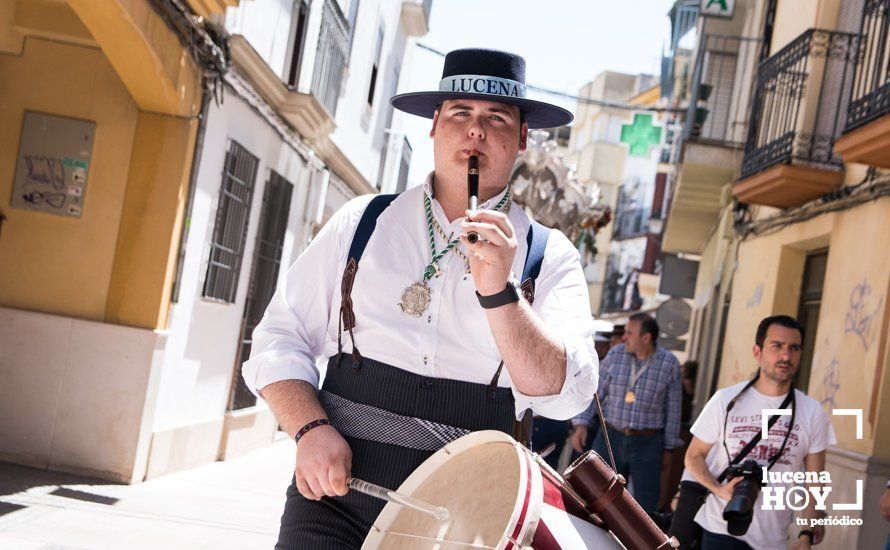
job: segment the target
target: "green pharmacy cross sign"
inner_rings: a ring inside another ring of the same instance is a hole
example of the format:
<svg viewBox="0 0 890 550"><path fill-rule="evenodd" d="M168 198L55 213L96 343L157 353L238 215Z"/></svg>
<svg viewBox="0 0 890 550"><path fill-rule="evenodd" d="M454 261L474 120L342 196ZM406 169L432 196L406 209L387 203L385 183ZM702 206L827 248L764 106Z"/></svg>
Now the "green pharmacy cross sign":
<svg viewBox="0 0 890 550"><path fill-rule="evenodd" d="M662 127L652 124L653 115L649 114L635 114L633 123L629 125L622 125L620 142L628 144L630 148L629 154L633 156L648 156L651 146L658 145L661 140Z"/></svg>

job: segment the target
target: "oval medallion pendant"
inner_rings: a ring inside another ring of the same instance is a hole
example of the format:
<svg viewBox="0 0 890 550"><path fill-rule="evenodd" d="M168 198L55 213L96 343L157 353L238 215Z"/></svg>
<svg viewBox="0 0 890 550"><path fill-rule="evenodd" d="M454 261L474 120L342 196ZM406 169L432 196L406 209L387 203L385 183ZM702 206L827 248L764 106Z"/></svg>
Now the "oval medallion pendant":
<svg viewBox="0 0 890 550"><path fill-rule="evenodd" d="M402 311L413 316L421 316L430 303L430 288L424 283L414 283L403 291L399 305Z"/></svg>

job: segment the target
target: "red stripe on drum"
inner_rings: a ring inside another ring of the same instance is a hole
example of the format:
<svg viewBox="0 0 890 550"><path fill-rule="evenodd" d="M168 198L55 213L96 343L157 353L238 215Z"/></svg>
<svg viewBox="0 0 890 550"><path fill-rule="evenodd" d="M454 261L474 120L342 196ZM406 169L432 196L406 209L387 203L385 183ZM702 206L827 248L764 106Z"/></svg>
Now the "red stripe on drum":
<svg viewBox="0 0 890 550"><path fill-rule="evenodd" d="M543 497L545 503L561 510L566 511L566 507L563 498L563 493L552 481L548 476L543 476L544 495Z"/></svg>
<svg viewBox="0 0 890 550"><path fill-rule="evenodd" d="M563 550L563 548L556 539L542 519L537 525L531 547L537 550Z"/></svg>
<svg viewBox="0 0 890 550"><path fill-rule="evenodd" d="M520 533L524 524L526 515L530 506L532 486L531 465L527 453L523 452L522 455L525 461L526 483L526 492L519 518L511 535L511 539L516 540ZM508 541L507 545L505 545L505 550L509 550L515 546L512 541Z"/></svg>

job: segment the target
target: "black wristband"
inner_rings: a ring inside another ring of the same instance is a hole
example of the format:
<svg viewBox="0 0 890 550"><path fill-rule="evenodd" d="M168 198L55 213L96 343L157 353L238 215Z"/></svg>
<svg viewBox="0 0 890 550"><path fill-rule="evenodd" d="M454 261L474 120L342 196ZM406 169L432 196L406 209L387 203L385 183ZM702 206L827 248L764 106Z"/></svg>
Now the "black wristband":
<svg viewBox="0 0 890 550"><path fill-rule="evenodd" d="M810 546L811 545L813 545L814 541L814 533L812 530L804 529L806 530L801 530L798 534L798 539L802 536L806 536L808 538Z"/></svg>
<svg viewBox="0 0 890 550"><path fill-rule="evenodd" d="M506 285L505 289L493 295L487 296L482 296L477 290L476 294L480 304L485 309L490 309L519 301L519 295L514 285L508 281Z"/></svg>
<svg viewBox="0 0 890 550"><path fill-rule="evenodd" d="M299 442L302 437L311 430L317 427L331 424L328 420L324 418L320 418L309 422L301 428L297 432L294 437L295 442Z"/></svg>

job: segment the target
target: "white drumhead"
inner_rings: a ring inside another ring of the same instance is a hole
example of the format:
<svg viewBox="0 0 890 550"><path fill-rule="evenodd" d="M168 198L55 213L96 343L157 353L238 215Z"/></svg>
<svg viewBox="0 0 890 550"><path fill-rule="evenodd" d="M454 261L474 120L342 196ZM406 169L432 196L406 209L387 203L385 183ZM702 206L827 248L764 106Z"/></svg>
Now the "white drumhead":
<svg viewBox="0 0 890 550"><path fill-rule="evenodd" d="M450 519L444 525L431 516L390 503L385 506L363 544L364 549L393 549L436 548L436 539L442 542L440 548L473 548L466 543L486 547L498 547L503 541L508 526L516 524L519 493L525 498L527 471L526 462L512 438L498 431L483 431L469 434L447 445L429 458L398 488L398 492L419 498L431 504L448 508Z"/></svg>

